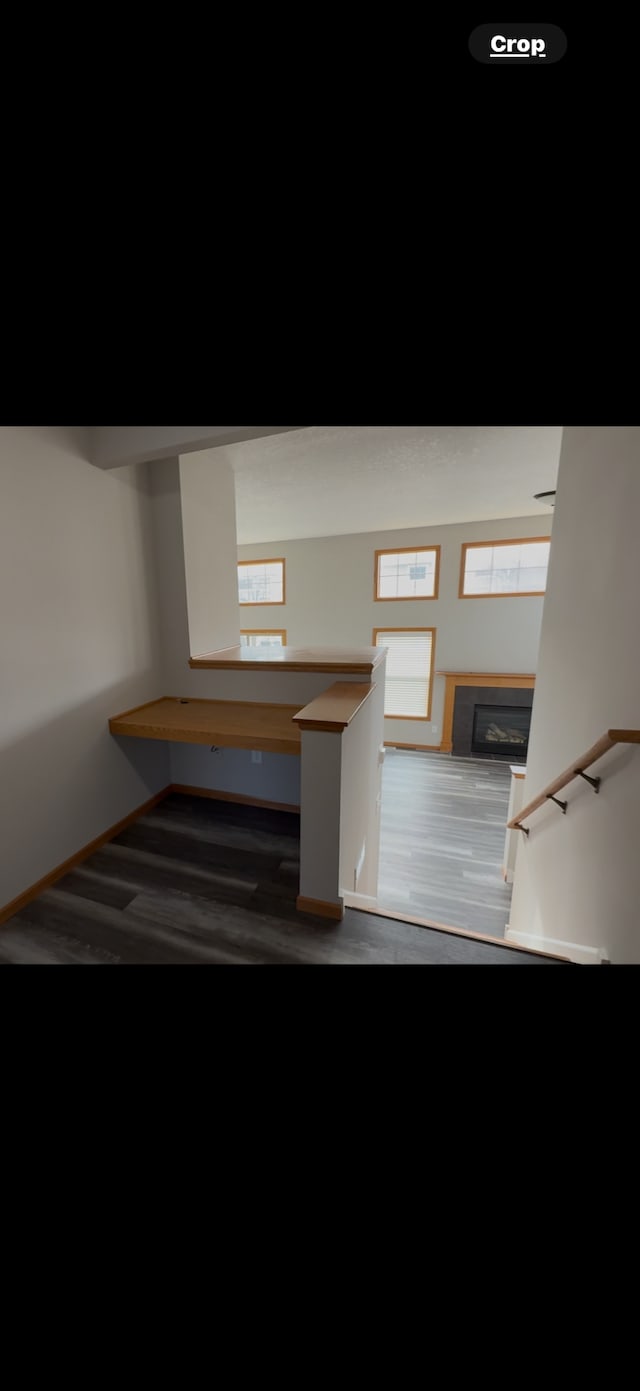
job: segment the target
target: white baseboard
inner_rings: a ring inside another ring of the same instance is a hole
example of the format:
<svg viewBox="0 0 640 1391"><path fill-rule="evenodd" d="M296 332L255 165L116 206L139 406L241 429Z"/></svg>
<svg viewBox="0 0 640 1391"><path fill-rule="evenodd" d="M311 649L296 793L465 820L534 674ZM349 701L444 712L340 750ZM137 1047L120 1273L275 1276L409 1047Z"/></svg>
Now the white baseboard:
<svg viewBox="0 0 640 1391"><path fill-rule="evenodd" d="M505 932L505 940L530 949L564 957L578 964L600 964L608 959L606 949L602 947L592 947L578 943L549 938L545 936L527 933L507 928Z"/></svg>
<svg viewBox="0 0 640 1391"><path fill-rule="evenodd" d="M378 906L378 902L377 897L369 896L353 892L341 890L341 893L345 907L362 908L371 911L375 911Z"/></svg>

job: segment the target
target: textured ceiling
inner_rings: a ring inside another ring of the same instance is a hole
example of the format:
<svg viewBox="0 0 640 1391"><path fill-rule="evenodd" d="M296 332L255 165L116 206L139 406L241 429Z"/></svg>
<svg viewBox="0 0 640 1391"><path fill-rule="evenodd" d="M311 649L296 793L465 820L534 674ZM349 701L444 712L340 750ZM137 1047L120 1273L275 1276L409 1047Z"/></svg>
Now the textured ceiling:
<svg viewBox="0 0 640 1391"><path fill-rule="evenodd" d="M521 427L310 427L230 446L226 451L235 471L238 544L456 523L550 513L534 501L533 494L555 488L562 428L541 426Z"/></svg>

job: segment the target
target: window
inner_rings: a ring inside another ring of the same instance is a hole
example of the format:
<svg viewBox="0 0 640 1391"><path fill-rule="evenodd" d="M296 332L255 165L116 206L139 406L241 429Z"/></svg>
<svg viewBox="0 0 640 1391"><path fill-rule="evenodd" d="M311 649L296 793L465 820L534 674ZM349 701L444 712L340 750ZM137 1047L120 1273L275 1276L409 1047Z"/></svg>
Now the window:
<svg viewBox="0 0 640 1391"><path fill-rule="evenodd" d="M429 720L431 711L431 694L436 632L435 628L409 628L405 629L373 629L373 641L376 646L386 646L389 650L387 655L384 711L385 717L419 720Z"/></svg>
<svg viewBox="0 0 640 1391"><path fill-rule="evenodd" d="M545 591L551 538L545 537L506 541L463 544L462 551L459 597L497 597L509 595L542 595Z"/></svg>
<svg viewBox="0 0 640 1391"><path fill-rule="evenodd" d="M281 558L270 560L246 561L238 562L238 577L239 601L240 605L285 604L285 560Z"/></svg>
<svg viewBox="0 0 640 1391"><path fill-rule="evenodd" d="M264 648L285 646L287 641L286 630L240 630L241 645L246 646Z"/></svg>
<svg viewBox="0 0 640 1391"><path fill-rule="evenodd" d="M374 600L385 600L438 598L438 588L440 546L423 548L403 548L399 550L376 550L374 564Z"/></svg>

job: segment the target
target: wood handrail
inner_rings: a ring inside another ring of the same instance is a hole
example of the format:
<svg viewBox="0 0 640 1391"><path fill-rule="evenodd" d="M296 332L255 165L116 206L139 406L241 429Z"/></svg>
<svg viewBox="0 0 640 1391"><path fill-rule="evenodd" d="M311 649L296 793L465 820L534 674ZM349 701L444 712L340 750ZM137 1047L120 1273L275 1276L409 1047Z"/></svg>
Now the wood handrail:
<svg viewBox="0 0 640 1391"><path fill-rule="evenodd" d="M525 819L577 777L582 774L605 753L617 744L622 743L635 744L640 742L640 730L622 729L610 729L582 756L578 759L535 798L506 824L508 829L527 830L522 824Z"/></svg>

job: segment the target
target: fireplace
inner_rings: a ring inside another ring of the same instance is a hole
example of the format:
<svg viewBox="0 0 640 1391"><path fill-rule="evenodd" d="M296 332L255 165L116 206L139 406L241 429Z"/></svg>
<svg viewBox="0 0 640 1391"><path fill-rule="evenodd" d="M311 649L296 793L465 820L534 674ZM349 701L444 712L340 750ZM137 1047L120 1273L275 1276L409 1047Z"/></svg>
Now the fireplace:
<svg viewBox="0 0 640 1391"><path fill-rule="evenodd" d="M475 704L471 740L471 754L483 757L506 757L526 760L531 716L531 709L522 706L483 704Z"/></svg>
<svg viewBox="0 0 640 1391"><path fill-rule="evenodd" d="M534 693L533 688L512 687L504 686L478 685L456 686L452 722L452 752L454 757L472 757L508 761L524 764L526 760L531 712Z"/></svg>

